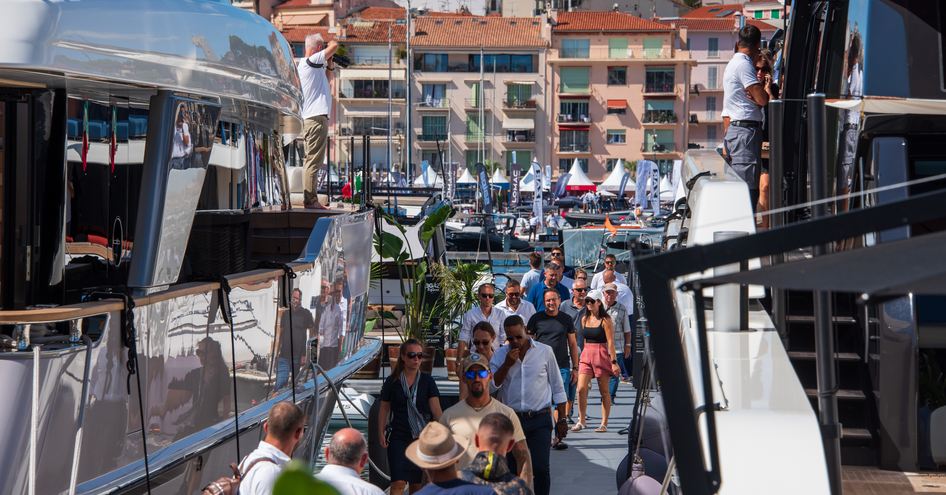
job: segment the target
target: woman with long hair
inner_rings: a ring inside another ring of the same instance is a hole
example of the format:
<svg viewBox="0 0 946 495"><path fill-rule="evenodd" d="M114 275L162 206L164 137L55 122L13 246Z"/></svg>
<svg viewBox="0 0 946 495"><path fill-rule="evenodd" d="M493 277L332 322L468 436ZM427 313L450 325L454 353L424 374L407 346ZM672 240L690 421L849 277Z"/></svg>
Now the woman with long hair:
<svg viewBox="0 0 946 495"><path fill-rule="evenodd" d="M609 390L610 377L620 375L620 369L616 357L613 332L613 323L605 308L603 293L599 290L594 290L587 295L585 301L585 310L580 320L579 330L582 336L584 344L579 363L579 373L577 389L579 397L579 421L573 426L572 431L578 432L586 427L585 423L589 388L592 377L597 380L602 403L602 422L595 432L606 432L611 405Z"/></svg>
<svg viewBox="0 0 946 495"><path fill-rule="evenodd" d="M405 456L406 448L419 437L421 431L427 423L438 420L442 413L438 389L434 380L429 374L420 371L421 362L424 356L422 344L415 339L408 339L400 345L399 356L391 375L383 384L380 395L381 401L379 412L380 445L387 449L388 461L391 480L391 493L402 494L406 484L410 485L410 494L421 489L422 471Z"/></svg>
<svg viewBox="0 0 946 495"><path fill-rule="evenodd" d="M496 337L496 331L488 321L482 321L473 326L472 333L472 353L482 354L488 362L492 359L493 351L492 343ZM465 380L459 379L459 401L465 400L469 392Z"/></svg>

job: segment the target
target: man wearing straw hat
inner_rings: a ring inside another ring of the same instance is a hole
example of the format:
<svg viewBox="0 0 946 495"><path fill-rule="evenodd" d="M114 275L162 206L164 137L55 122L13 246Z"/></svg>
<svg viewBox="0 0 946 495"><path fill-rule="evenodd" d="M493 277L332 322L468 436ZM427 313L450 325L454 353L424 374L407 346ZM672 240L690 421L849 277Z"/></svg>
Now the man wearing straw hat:
<svg viewBox="0 0 946 495"><path fill-rule="evenodd" d="M429 423L422 431L417 439L409 445L405 453L408 459L425 471L431 482L415 493L418 495L493 495L494 491L490 486L477 485L460 479L458 474L457 463L466 450L454 437L447 427L439 423Z"/></svg>

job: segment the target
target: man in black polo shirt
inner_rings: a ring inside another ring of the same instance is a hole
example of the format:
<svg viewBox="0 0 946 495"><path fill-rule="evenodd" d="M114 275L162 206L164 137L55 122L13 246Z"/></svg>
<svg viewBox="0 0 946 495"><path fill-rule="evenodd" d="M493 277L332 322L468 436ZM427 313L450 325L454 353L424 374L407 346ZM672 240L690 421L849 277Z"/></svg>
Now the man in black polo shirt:
<svg viewBox="0 0 946 495"><path fill-rule="evenodd" d="M527 325L527 332L537 341L551 347L554 353L566 389L577 382L579 361L579 356L573 319L568 315L560 311L561 298L558 291L554 288L547 288L543 294L545 309L533 315ZM569 413L573 404L569 400L566 404L566 417Z"/></svg>

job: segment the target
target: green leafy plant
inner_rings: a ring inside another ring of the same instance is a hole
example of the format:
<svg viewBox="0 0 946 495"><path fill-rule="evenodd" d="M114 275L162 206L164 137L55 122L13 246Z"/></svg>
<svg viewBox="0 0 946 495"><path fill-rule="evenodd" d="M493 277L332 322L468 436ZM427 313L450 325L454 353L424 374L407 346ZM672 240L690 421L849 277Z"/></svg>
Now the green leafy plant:
<svg viewBox="0 0 946 495"><path fill-rule="evenodd" d="M412 337L425 343L431 336L429 332L434 321L443 315L443 299L429 300L426 285L429 266L427 260L422 257L422 253L413 253L410 243L404 244L402 237L406 239L407 231L394 216L378 210L384 219L401 233L400 237L388 232L376 233L374 237L374 248L381 258L394 260L399 275L398 279L405 303L404 308L405 323L403 333L398 332L403 341ZM418 234L422 246L426 246L452 213L451 208L444 204L437 208L426 217L420 227ZM395 318L394 314L390 312L382 312L383 318Z"/></svg>
<svg viewBox="0 0 946 495"><path fill-rule="evenodd" d="M275 482L272 493L275 495L339 495L339 492L329 484L315 478L305 464L298 460L294 460L289 463L280 473Z"/></svg>
<svg viewBox="0 0 946 495"><path fill-rule="evenodd" d="M476 283L489 273L489 266L482 263L461 263L455 266L451 266L435 263L431 268L434 276L440 285L442 297L444 328L448 335L450 343L456 343L459 333L462 315L474 305L477 304Z"/></svg>

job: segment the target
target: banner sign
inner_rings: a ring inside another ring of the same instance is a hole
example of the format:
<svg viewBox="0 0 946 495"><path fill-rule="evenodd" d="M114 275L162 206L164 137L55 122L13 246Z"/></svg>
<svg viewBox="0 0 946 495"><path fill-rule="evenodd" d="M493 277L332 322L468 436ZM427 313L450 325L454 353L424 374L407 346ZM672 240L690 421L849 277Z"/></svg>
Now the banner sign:
<svg viewBox="0 0 946 495"><path fill-rule="evenodd" d="M565 195L566 190L566 186L571 176L571 173L565 173L560 176L556 184L554 193L554 197L560 198Z"/></svg>
<svg viewBox="0 0 946 495"><path fill-rule="evenodd" d="M445 193L446 198L454 198L456 193L456 182L457 178L456 176L457 162L450 162L445 165L444 181Z"/></svg>
<svg viewBox="0 0 946 495"><path fill-rule="evenodd" d="M481 193L483 208L483 213L488 214L492 214L492 206L489 182L489 177L485 165L482 163L476 163L478 185Z"/></svg>
<svg viewBox="0 0 946 495"><path fill-rule="evenodd" d="M532 168L531 172L533 176L534 189L533 202L533 213L538 222L538 226L540 227L544 224L543 209L543 197L544 183L541 166L536 160L532 164Z"/></svg>
<svg viewBox="0 0 946 495"><path fill-rule="evenodd" d="M645 210L648 206L648 187L652 173L656 170L656 165L653 161L647 160L640 160L637 165L636 176L636 180L635 203Z"/></svg>
<svg viewBox="0 0 946 495"><path fill-rule="evenodd" d="M429 162L426 160L422 160L421 166L422 170L422 174L421 172L423 183L425 188L431 187L427 173L429 168Z"/></svg>
<svg viewBox="0 0 946 495"><path fill-rule="evenodd" d="M631 174L627 173L622 177L619 187L619 192L618 197L619 197L623 198L625 194L627 184L629 180L630 175Z"/></svg>
<svg viewBox="0 0 946 495"><path fill-rule="evenodd" d="M521 167L514 162L512 168L510 180L511 180L511 193L510 206L514 208L520 205L520 179Z"/></svg>

